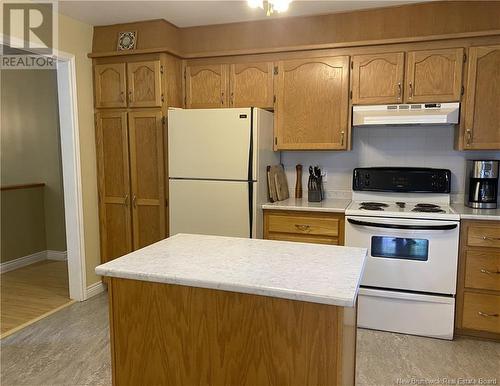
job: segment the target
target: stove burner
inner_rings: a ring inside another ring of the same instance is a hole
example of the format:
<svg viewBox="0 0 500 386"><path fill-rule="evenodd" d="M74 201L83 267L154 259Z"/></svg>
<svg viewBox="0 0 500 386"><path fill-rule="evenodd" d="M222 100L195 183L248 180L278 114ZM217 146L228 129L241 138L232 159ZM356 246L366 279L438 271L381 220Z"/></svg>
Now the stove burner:
<svg viewBox="0 0 500 386"><path fill-rule="evenodd" d="M417 206L411 211L415 212L434 213L444 213L447 212L439 207L440 206L432 207L426 206L422 207Z"/></svg>
<svg viewBox="0 0 500 386"><path fill-rule="evenodd" d="M417 208L440 208L440 206L435 204L423 203L419 203L414 206Z"/></svg>
<svg viewBox="0 0 500 386"><path fill-rule="evenodd" d="M380 211L384 211L384 208L379 206L367 205L363 205L358 208L362 210Z"/></svg>
<svg viewBox="0 0 500 386"><path fill-rule="evenodd" d="M361 201L360 206L366 206L383 207L388 207L389 205L385 203L375 202L362 202Z"/></svg>

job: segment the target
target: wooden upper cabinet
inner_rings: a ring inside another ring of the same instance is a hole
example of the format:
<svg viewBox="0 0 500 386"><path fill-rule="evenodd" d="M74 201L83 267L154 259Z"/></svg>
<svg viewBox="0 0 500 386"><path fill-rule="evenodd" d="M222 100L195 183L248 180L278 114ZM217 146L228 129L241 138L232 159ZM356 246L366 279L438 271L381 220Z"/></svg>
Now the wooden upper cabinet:
<svg viewBox="0 0 500 386"><path fill-rule="evenodd" d="M95 108L113 108L126 107L127 103L125 94L126 92L126 68L124 63L120 63L116 64L99 64L94 66L94 79L95 85L94 89L95 93Z"/></svg>
<svg viewBox="0 0 500 386"><path fill-rule="evenodd" d="M395 53L387 53L363 55L357 55L352 57L352 104L376 104L401 103L403 99L404 52L397 52Z"/></svg>
<svg viewBox="0 0 500 386"><path fill-rule="evenodd" d="M127 125L127 112L105 111L96 114L96 145L98 176L101 247L101 261L105 262L126 254L132 251L132 235L130 201L129 159Z"/></svg>
<svg viewBox="0 0 500 386"><path fill-rule="evenodd" d="M345 56L338 57L329 57L282 61L278 62L278 74L274 76L276 97L275 110L275 150L297 149L309 150L326 149L347 149L348 109L349 65L349 57Z"/></svg>
<svg viewBox="0 0 500 386"><path fill-rule="evenodd" d="M446 49L415 51L408 52L407 57L407 69L405 87L405 99L408 103L427 102L446 102L459 101L461 97L462 81L462 75L464 52L463 48Z"/></svg>
<svg viewBox="0 0 500 386"><path fill-rule="evenodd" d="M254 63L234 64L230 65L230 98L229 102L231 107L248 107L273 108L273 63L267 62L262 63Z"/></svg>
<svg viewBox="0 0 500 386"><path fill-rule="evenodd" d="M163 144L164 142L162 116L161 110L140 110L129 113L130 170L131 182L134 249L138 249L160 240L166 237L165 194L165 178Z"/></svg>
<svg viewBox="0 0 500 386"><path fill-rule="evenodd" d="M185 68L185 75L186 108L214 108L227 106L227 65L221 64L215 65L190 65Z"/></svg>
<svg viewBox="0 0 500 386"><path fill-rule="evenodd" d="M473 47L469 48L469 58L465 102L464 149L483 149L500 150L500 45L495 46Z"/></svg>
<svg viewBox="0 0 500 386"><path fill-rule="evenodd" d="M163 98L161 83L161 67L159 59L154 61L134 62L127 63L128 93L129 107L161 107Z"/></svg>

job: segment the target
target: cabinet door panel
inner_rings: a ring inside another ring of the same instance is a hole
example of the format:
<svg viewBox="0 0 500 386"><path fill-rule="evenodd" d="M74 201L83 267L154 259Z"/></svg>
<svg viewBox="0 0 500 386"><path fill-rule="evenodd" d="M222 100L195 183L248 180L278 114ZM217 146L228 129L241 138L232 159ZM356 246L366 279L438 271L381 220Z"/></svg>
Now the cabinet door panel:
<svg viewBox="0 0 500 386"><path fill-rule="evenodd" d="M230 67L230 103L231 107L252 107L269 108L273 107L273 63L246 63L244 64L232 64Z"/></svg>
<svg viewBox="0 0 500 386"><path fill-rule="evenodd" d="M129 107L161 107L162 103L161 78L161 67L159 59L154 61L132 62L127 64L127 72L128 76L129 92L128 96L129 100Z"/></svg>
<svg viewBox="0 0 500 386"><path fill-rule="evenodd" d="M162 113L158 110L151 111L137 111L129 113L130 151L130 159L132 195L132 204L134 249L138 249L165 238L165 176L164 166Z"/></svg>
<svg viewBox="0 0 500 386"><path fill-rule="evenodd" d="M404 53L398 52L396 53L391 53L363 55L357 55L352 57L353 66L352 81L352 104L371 104L402 103L402 94L404 66Z"/></svg>
<svg viewBox="0 0 500 386"><path fill-rule="evenodd" d="M130 202L129 155L128 149L127 116L126 112L101 112L96 115L97 126L96 131L96 144L98 175L101 249L101 261L105 262L128 253L132 251L132 236Z"/></svg>
<svg viewBox="0 0 500 386"><path fill-rule="evenodd" d="M214 108L227 106L226 96L227 80L227 65L194 65L186 67L186 82L185 86L186 98L186 108Z"/></svg>
<svg viewBox="0 0 500 386"><path fill-rule="evenodd" d="M500 150L500 45L495 46L483 47L472 47L469 51L469 59L465 106L465 137L464 141L466 149L483 149Z"/></svg>
<svg viewBox="0 0 500 386"><path fill-rule="evenodd" d="M125 63L119 63L117 64L103 64L94 66L95 98L95 104L96 108L111 108L126 107L126 99L125 95L126 85L126 80Z"/></svg>
<svg viewBox="0 0 500 386"><path fill-rule="evenodd" d="M315 58L300 60L278 61L278 73L275 77L275 90L276 94L275 115L276 149L307 149L311 150L320 149L345 149L347 145L348 105L348 84L349 60L347 56L337 57Z"/></svg>
<svg viewBox="0 0 500 386"><path fill-rule="evenodd" d="M461 96L463 57L463 48L419 51L409 52L407 56L407 71L405 87L406 102L444 102L459 101Z"/></svg>

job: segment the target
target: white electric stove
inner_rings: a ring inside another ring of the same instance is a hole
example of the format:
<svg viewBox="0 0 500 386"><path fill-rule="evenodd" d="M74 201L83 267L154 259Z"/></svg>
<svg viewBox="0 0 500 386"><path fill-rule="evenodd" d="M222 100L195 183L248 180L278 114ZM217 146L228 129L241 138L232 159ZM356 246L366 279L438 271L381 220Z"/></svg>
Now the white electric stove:
<svg viewBox="0 0 500 386"><path fill-rule="evenodd" d="M368 258L362 280L358 306L358 326L368 328L447 339L453 338L460 216L450 208L450 182L451 174L448 170L419 168L361 168L354 171L353 184L353 200L346 212L345 245L368 248Z"/></svg>

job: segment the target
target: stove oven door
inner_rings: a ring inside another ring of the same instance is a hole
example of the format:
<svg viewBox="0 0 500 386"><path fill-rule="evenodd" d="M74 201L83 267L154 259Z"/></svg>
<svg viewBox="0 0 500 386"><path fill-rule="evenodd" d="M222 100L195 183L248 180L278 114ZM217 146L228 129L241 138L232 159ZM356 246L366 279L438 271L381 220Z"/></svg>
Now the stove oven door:
<svg viewBox="0 0 500 386"><path fill-rule="evenodd" d="M459 235L459 222L451 221L353 216L346 216L346 246L361 247L368 248L368 256L362 281L363 286L385 289L393 289L438 294L452 295L456 293L456 282Z"/></svg>

